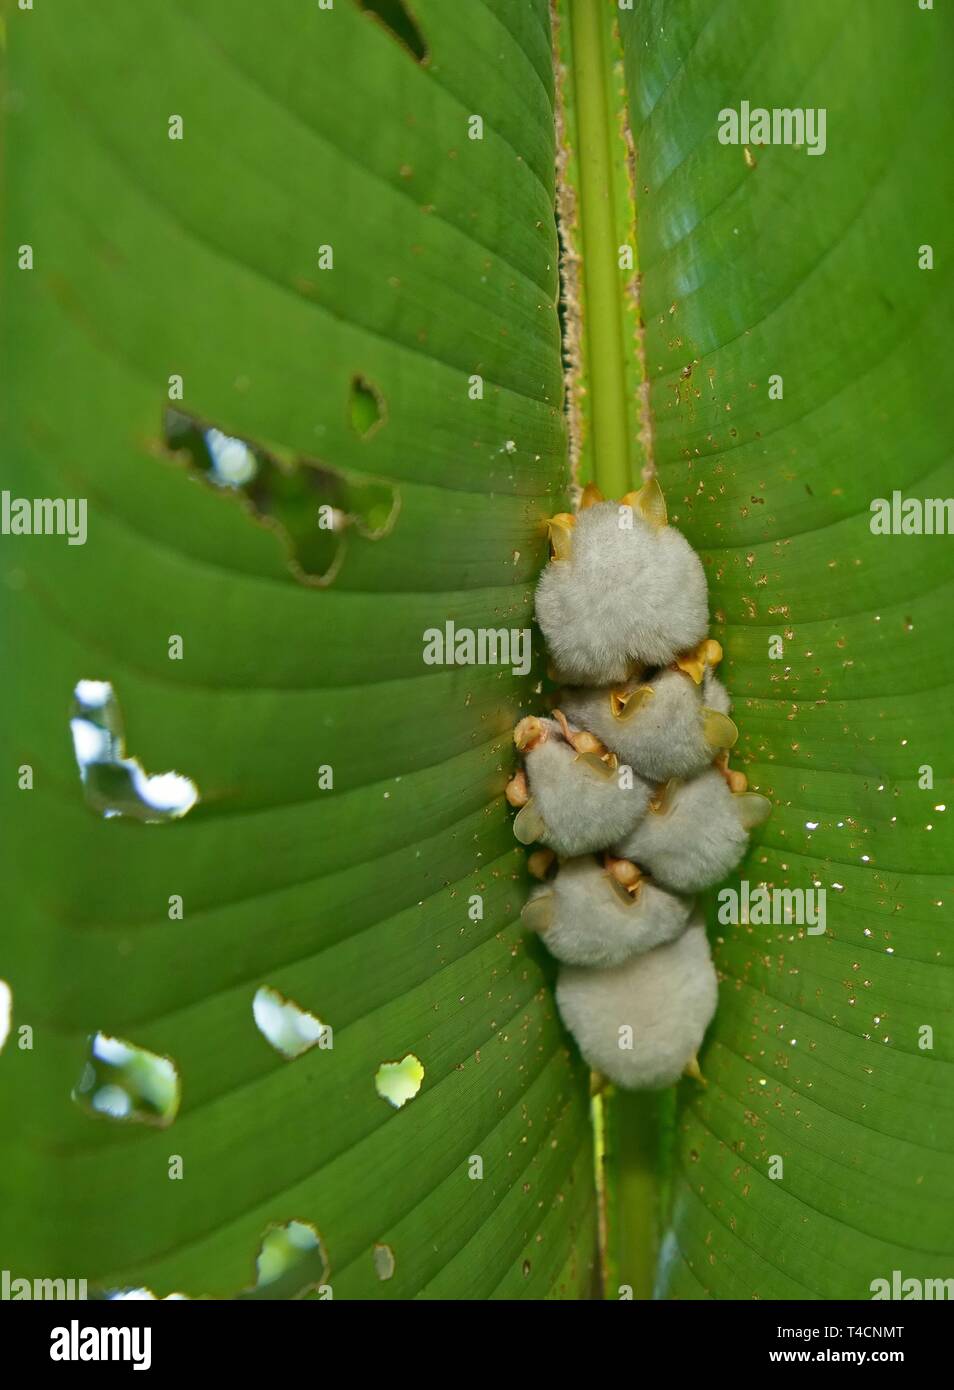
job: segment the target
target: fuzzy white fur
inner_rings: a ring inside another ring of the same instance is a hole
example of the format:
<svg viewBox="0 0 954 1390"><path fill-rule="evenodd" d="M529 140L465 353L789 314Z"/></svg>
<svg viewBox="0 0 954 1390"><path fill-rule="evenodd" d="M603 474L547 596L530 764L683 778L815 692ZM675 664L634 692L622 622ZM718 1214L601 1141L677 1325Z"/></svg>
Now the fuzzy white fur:
<svg viewBox="0 0 954 1390"><path fill-rule="evenodd" d="M676 892L699 892L721 881L742 859L748 843L748 833L742 822L740 798L733 796L720 772L711 770L674 789L667 809L658 814L650 811L632 833L619 842L613 852L638 864L656 880Z"/></svg>
<svg viewBox="0 0 954 1390"><path fill-rule="evenodd" d="M603 849L631 831L646 813L651 792L649 785L634 777L631 786L621 786L617 773L597 769L562 739L552 735L525 754L525 766L533 810L542 820L537 839L561 856L577 856Z"/></svg>
<svg viewBox="0 0 954 1390"><path fill-rule="evenodd" d="M536 616L561 679L584 685L607 685L625 679L634 661L654 666L668 665L678 653L696 645L706 634L708 618L707 587L701 562L681 533L668 526L656 528L634 511L631 530L620 526L618 504L605 501L578 513L572 535L569 559L551 562L540 577L536 597Z"/></svg>
<svg viewBox="0 0 954 1390"><path fill-rule="evenodd" d="M610 969L599 970L569 966L561 967L556 990L557 1007L565 1024L575 1038L586 1063L626 1089L658 1089L675 1083L699 1048L717 1004L717 979L704 928L696 917L687 930L674 941Z"/></svg>
<svg viewBox="0 0 954 1390"><path fill-rule="evenodd" d="M728 691L722 682L714 673L710 666L706 666L703 679L702 690L703 704L708 708L713 709L726 716L730 716L732 705Z"/></svg>
<svg viewBox="0 0 954 1390"><path fill-rule="evenodd" d="M729 703L724 687L707 671L703 685L697 685L683 672L667 668L644 684L654 692L628 716L616 717L612 712L611 689L576 688L561 694L560 707L573 722L593 733L638 774L653 782L665 782L674 777L690 778L711 765L718 749L706 740L704 711L707 707L727 715Z"/></svg>
<svg viewBox="0 0 954 1390"><path fill-rule="evenodd" d="M634 954L643 953L678 936L687 926L693 903L666 892L646 880L632 899L612 883L603 866L589 856L565 861L552 884L543 885L532 893L525 911L530 924L541 933L541 939L552 954L563 963L582 966L608 967L620 964ZM545 908L546 926L540 922L540 908Z"/></svg>

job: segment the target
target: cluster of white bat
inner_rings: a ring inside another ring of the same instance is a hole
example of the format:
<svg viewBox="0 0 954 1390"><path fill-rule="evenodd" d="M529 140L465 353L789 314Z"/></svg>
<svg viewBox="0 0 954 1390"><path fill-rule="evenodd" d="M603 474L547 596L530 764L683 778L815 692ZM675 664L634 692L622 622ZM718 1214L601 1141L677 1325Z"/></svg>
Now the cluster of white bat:
<svg viewBox="0 0 954 1390"><path fill-rule="evenodd" d="M728 751L737 739L728 693L714 673L723 651L708 635L707 587L701 561L681 533L668 526L663 494L654 479L616 504L587 487L578 513L558 515L549 521L552 557L538 584L535 615L549 647L554 679L564 687L551 717L521 719L513 734L525 764L507 786L507 800L519 809L513 828L520 843L546 846L530 855L530 872L543 880L523 909L523 919L561 963L556 993L558 1009L590 1067L623 1088L657 1088L670 1085L684 1072L701 1079L696 1053L717 1005L717 980L703 921L692 896L722 880L744 856L751 828L765 820L772 806L766 797L747 791L745 774L728 769Z"/></svg>

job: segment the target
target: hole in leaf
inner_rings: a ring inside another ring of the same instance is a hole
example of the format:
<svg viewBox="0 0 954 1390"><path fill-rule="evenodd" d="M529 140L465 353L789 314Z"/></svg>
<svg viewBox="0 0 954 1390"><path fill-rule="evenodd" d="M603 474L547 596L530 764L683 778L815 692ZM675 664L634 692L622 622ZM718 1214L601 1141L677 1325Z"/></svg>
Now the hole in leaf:
<svg viewBox="0 0 954 1390"><path fill-rule="evenodd" d="M420 29L416 21L402 0L355 0L360 9L375 16L412 55L418 63L424 63L428 56L428 50Z"/></svg>
<svg viewBox="0 0 954 1390"><path fill-rule="evenodd" d="M179 1076L173 1061L122 1040L98 1032L90 1039L90 1053L72 1097L84 1109L91 1113L125 1121L146 1123L164 1127L172 1123L179 1109L181 1088Z"/></svg>
<svg viewBox="0 0 954 1390"><path fill-rule="evenodd" d="M389 1245L376 1243L373 1248L373 1260L375 1272L378 1278L383 1281L388 1280L393 1277L396 1263L393 1251Z"/></svg>
<svg viewBox="0 0 954 1390"><path fill-rule="evenodd" d="M0 1051L2 1051L10 1032L12 1013L12 991L6 982L0 979Z"/></svg>
<svg viewBox="0 0 954 1390"><path fill-rule="evenodd" d="M204 434L211 467L209 471L211 481L222 486L239 487L251 482L258 472L258 460L253 450L242 440L228 436L215 429L207 429Z"/></svg>
<svg viewBox="0 0 954 1390"><path fill-rule="evenodd" d="M325 1281L328 1265L319 1231L310 1223L292 1220L286 1223L272 1225L265 1232L256 1264L257 1278L255 1286L242 1294L245 1299L285 1299L302 1297Z"/></svg>
<svg viewBox="0 0 954 1390"><path fill-rule="evenodd" d="M386 409L384 399L376 387L360 375L356 375L352 380L350 394L350 419L355 432L363 439L368 439L383 423L386 417Z"/></svg>
<svg viewBox="0 0 954 1390"><path fill-rule="evenodd" d="M385 1062L380 1065L375 1076L375 1085L378 1094L396 1108L400 1108L419 1093L425 1073L425 1069L417 1057L411 1053L398 1062Z"/></svg>
<svg viewBox="0 0 954 1390"><path fill-rule="evenodd" d="M148 775L138 760L126 756L121 709L109 681L80 680L75 687L70 723L77 763L88 804L105 817L127 816L147 823L162 823L181 818L197 803L199 795L195 782L174 772Z"/></svg>
<svg viewBox="0 0 954 1390"><path fill-rule="evenodd" d="M206 425L179 411L165 410L163 435L166 446L185 464L191 477L237 496L255 520L278 535L286 554L290 571L300 583L318 586L330 585L340 571L349 539L376 541L391 533L400 509L400 495L392 484L380 479L348 475L309 459L285 457ZM349 405L355 430L365 438L384 421L384 401L371 385L356 376Z"/></svg>
<svg viewBox="0 0 954 1390"><path fill-rule="evenodd" d="M253 998L253 1016L257 1027L270 1044L288 1059L296 1058L316 1045L326 1048L332 1047L332 1028L270 987L260 987Z"/></svg>

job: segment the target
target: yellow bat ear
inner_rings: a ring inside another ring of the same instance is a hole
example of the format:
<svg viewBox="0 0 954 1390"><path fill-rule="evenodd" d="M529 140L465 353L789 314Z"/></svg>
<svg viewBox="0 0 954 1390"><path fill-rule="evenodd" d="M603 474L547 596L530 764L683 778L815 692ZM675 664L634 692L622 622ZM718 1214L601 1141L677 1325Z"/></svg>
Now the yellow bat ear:
<svg viewBox="0 0 954 1390"><path fill-rule="evenodd" d="M584 487L580 501L579 508L581 511L589 508L605 500L602 493L595 483L591 482Z"/></svg>
<svg viewBox="0 0 954 1390"><path fill-rule="evenodd" d="M572 529L576 521L575 515L568 513L561 513L549 518L547 523L549 540L551 549L551 558L558 561L565 560L570 557L572 542Z"/></svg>
<svg viewBox="0 0 954 1390"><path fill-rule="evenodd" d="M614 775L616 771L616 766L612 761L606 762L596 753L584 752L577 755L576 762L582 763L592 773L605 781L609 781ZM609 755L611 759L615 755Z"/></svg>
<svg viewBox="0 0 954 1390"><path fill-rule="evenodd" d="M665 784L657 787L655 793L649 803L649 811L656 815L666 815L671 809L673 800L677 792L684 782L681 778L670 778Z"/></svg>
<svg viewBox="0 0 954 1390"><path fill-rule="evenodd" d="M693 1053L686 1065L682 1074L687 1077L696 1081L704 1087L707 1087L708 1083L700 1068L697 1054Z"/></svg>
<svg viewBox="0 0 954 1390"><path fill-rule="evenodd" d="M738 740L738 730L736 725L729 717L718 711L702 706L701 712L703 719L703 736L706 742L713 751L732 748Z"/></svg>
<svg viewBox="0 0 954 1390"><path fill-rule="evenodd" d="M636 511L648 522L655 527L661 528L667 525L668 517L665 499L657 478L654 476L637 491L627 493L621 500L622 504L632 507Z"/></svg>
<svg viewBox="0 0 954 1390"><path fill-rule="evenodd" d="M545 821L535 807L532 797L518 813L513 822L513 832L517 840L524 845L528 845L540 840L546 833L547 829Z"/></svg>
<svg viewBox="0 0 954 1390"><path fill-rule="evenodd" d="M651 686L646 685L630 689L614 689L610 691L609 700L611 713L615 719L622 721L633 717L646 702L654 697L655 693Z"/></svg>
<svg viewBox="0 0 954 1390"><path fill-rule="evenodd" d="M764 823L768 818L773 808L771 801L762 794L746 791L733 794L734 799L743 829L748 831Z"/></svg>
<svg viewBox="0 0 954 1390"><path fill-rule="evenodd" d="M526 929L542 934L551 928L555 919L555 894L551 890L530 899L524 906L521 912L521 919Z"/></svg>
<svg viewBox="0 0 954 1390"><path fill-rule="evenodd" d="M674 664L680 670L691 677L695 684L702 684L707 658L706 648L708 647L708 641L703 641L695 647L677 655Z"/></svg>

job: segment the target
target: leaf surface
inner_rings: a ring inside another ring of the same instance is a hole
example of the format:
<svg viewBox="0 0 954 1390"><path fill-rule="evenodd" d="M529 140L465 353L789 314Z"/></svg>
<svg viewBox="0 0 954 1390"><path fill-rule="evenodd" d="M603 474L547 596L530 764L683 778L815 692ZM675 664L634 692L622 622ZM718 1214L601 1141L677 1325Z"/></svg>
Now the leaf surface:
<svg viewBox="0 0 954 1390"><path fill-rule="evenodd" d="M421 63L381 17L345 0L326 11L289 0L237 7L233 0L51 0L9 19L4 301L6 486L17 497L88 497L88 540L3 538L4 642L17 667L4 689L5 929L1 973L13 991L13 1032L0 1060L0 1249L18 1274L75 1274L97 1285L229 1296L252 1286L263 1233L294 1220L317 1230L334 1296L577 1296L591 1286L595 1221L586 1079L555 1018L549 965L518 923L527 885L501 793L512 766L511 730L537 681L502 665L425 665L428 628L525 629L544 548L543 518L565 503L566 456L553 195L553 98L547 5L414 3L427 58ZM294 486L325 469L341 491L384 480L400 502L394 525L377 540L351 526L338 576L323 589L298 582L279 533L165 447L171 378L184 383L174 408L285 463ZM79 679L112 682L131 753L150 774L172 768L196 782L202 800L182 820L160 826L98 816L84 802L67 720ZM179 1114L166 1129L89 1114L70 1099L97 1031L174 1061L182 1084ZM332 1028L334 1044L287 1060L254 1026L252 1000L263 986ZM419 1093L396 1110L375 1089L378 1066L410 1056L425 1068ZM357 429L355 392L380 404L378 427ZM34 790L18 790L10 768L33 766ZM33 245L34 270L16 268L20 244ZM22 1024L33 1027L32 1051L15 1044ZM483 139L468 138L471 114L483 116Z"/></svg>
<svg viewBox="0 0 954 1390"><path fill-rule="evenodd" d="M721 926L711 905L721 983L719 1010L702 1059L706 1091L684 1084L676 1134L672 1199L657 1293L674 1298L871 1298L873 1279L950 1277L954 1271L954 1131L951 954L952 651L945 637L953 594L950 536L872 534L873 498L952 496L951 263L943 248L954 188L950 163L941 156L954 135L948 80L954 35L949 14L877 0L844 8L813 1L767 7L649 0L621 18L637 169L637 227L655 456L673 520L702 553L741 740L733 760L776 805L734 883L826 891L827 931L810 936L803 924ZM751 107L826 109L828 146L821 156L787 145L721 145L720 111ZM923 245L934 245L934 270L918 268ZM783 379L783 399L769 399L770 377ZM782 638L782 656L770 659L772 637Z"/></svg>

